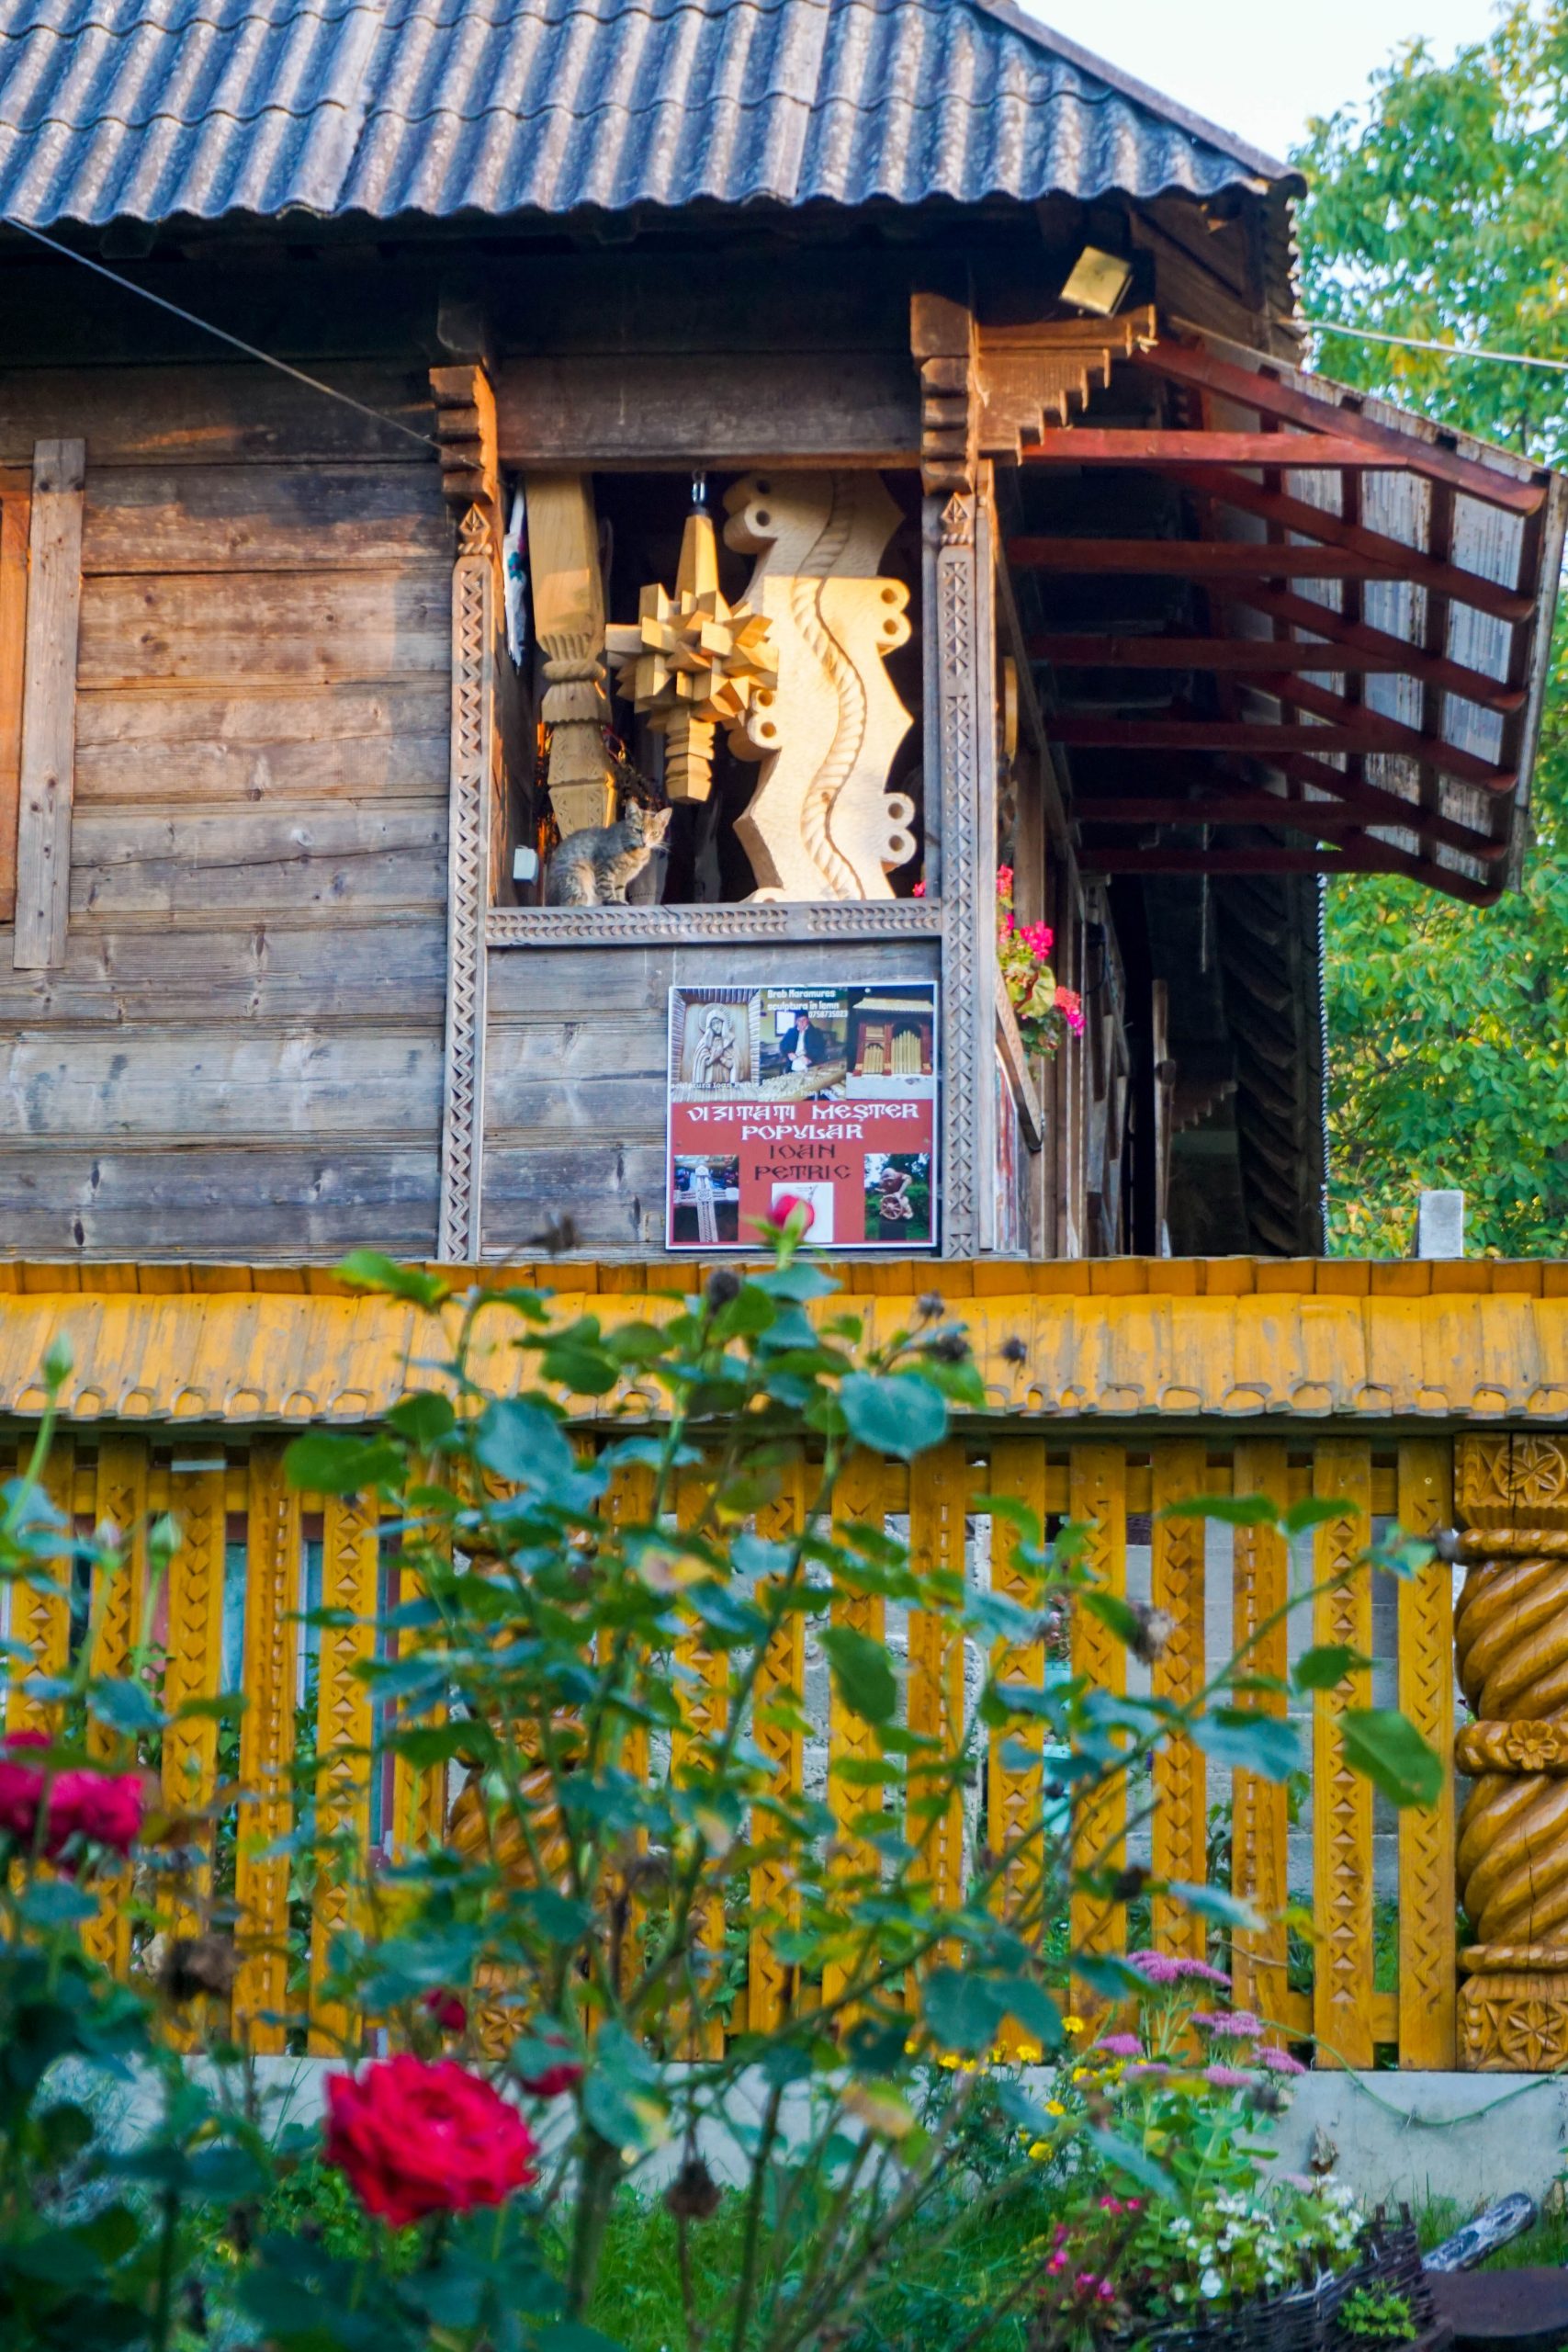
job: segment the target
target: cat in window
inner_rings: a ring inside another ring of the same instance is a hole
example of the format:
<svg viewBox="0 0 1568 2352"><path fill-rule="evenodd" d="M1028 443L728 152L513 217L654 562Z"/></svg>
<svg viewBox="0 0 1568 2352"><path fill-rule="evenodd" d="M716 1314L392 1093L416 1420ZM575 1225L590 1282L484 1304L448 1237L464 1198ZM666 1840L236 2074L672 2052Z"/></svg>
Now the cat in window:
<svg viewBox="0 0 1568 2352"><path fill-rule="evenodd" d="M549 854L544 899L547 905L626 904L628 887L646 867L669 830L671 808L657 809L632 799L619 820L606 827L586 828L564 836Z"/></svg>

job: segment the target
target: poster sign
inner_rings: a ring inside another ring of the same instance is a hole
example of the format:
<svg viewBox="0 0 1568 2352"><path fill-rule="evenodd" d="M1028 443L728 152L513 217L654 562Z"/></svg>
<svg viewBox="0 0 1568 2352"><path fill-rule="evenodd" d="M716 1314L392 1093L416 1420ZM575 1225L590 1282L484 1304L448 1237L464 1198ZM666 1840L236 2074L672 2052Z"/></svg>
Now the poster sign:
<svg viewBox="0 0 1568 2352"><path fill-rule="evenodd" d="M670 998L667 1241L672 1250L756 1249L756 1225L786 1195L810 1205L809 1245L834 1250L931 1250L936 1239L936 989L933 981L851 986L673 987Z"/></svg>

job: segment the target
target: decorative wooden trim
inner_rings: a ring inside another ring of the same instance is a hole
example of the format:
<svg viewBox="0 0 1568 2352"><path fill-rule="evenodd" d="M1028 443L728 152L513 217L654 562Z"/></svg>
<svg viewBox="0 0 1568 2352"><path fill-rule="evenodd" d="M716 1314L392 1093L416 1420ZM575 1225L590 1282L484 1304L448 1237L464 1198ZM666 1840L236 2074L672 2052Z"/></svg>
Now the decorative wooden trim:
<svg viewBox="0 0 1568 2352"><path fill-rule="evenodd" d="M760 1808L752 1814L752 1841L761 1857L750 1871L750 1920L745 2022L750 2032L770 2032L784 2016L795 1974L795 1964L779 1958L777 1934L799 1927L801 1890L798 1875L777 1849L773 1815ZM753 1738L771 1770L767 1794L781 1804L797 1799L803 1787L804 1745L801 1718L805 1703L805 1616L797 1608L787 1612L773 1635L759 1671L752 1710ZM792 1546L804 1532L807 1513L806 1467L798 1458L781 1468L779 1492L758 1507L755 1524L759 1539Z"/></svg>
<svg viewBox="0 0 1568 2352"><path fill-rule="evenodd" d="M440 455L442 492L460 521L473 505L480 506L497 537L501 527L501 493L495 398L485 368L478 363L433 368L430 376Z"/></svg>
<svg viewBox="0 0 1568 2352"><path fill-rule="evenodd" d="M919 1576L942 1577L961 1590L966 1577L966 1523L977 1486L962 1441L951 1441L914 1459L909 1474L909 1538L912 1567ZM949 1617L916 1608L908 1614L907 1721L910 1732L933 1738L942 1758L950 1758L962 1747L964 1732L964 1639ZM963 1904L965 1877L963 1796L948 1772L921 1773L912 1758L908 1792L906 1837L917 1854L910 1875L931 1886L935 1903L953 1909Z"/></svg>
<svg viewBox="0 0 1568 2352"><path fill-rule="evenodd" d="M1207 1679L1205 1521L1162 1516L1167 1507L1207 1493L1207 1448L1201 1441L1181 1440L1156 1445L1152 1453L1151 1604L1170 1619L1167 1639L1151 1669L1154 1695L1182 1707L1196 1701ZM1202 1752L1188 1739L1166 1741L1154 1757L1156 1807L1152 1827L1152 1860L1156 1880L1201 1885L1207 1875L1206 1769ZM1152 1910L1154 1939L1160 1948L1206 1959L1206 1922L1169 1894L1155 1894Z"/></svg>
<svg viewBox="0 0 1568 2352"><path fill-rule="evenodd" d="M479 1257L482 1205L482 1144L487 961L484 950L495 716L495 565L493 538L483 509L475 505L464 519L452 590L452 700L448 856L447 974L441 1173L437 1259L443 1262L474 1262Z"/></svg>
<svg viewBox="0 0 1568 2352"><path fill-rule="evenodd" d="M12 919L16 906L28 548L32 470L17 467L0 469L0 922Z"/></svg>
<svg viewBox="0 0 1568 2352"><path fill-rule="evenodd" d="M1285 2017L1288 2000L1288 1931L1282 1915L1287 1897L1288 1793L1282 1785L1238 1767L1233 1772L1232 1893L1261 1915L1261 1928L1236 1932L1232 1949L1235 2000L1273 2024ZM1288 1672L1288 1626L1283 1619L1262 1630L1289 1600L1289 1563L1286 1541L1275 1526L1264 1523L1237 1526L1233 1532L1232 1649L1244 1659L1247 1673L1282 1683ZM1286 1449L1281 1443L1254 1440L1236 1446L1232 1486L1236 1496L1264 1495L1281 1503L1289 1492ZM1243 1704L1282 1717L1288 1704L1282 1689L1247 1694Z"/></svg>
<svg viewBox="0 0 1568 2352"><path fill-rule="evenodd" d="M19 970L55 968L64 961L68 922L85 445L80 438L41 441L36 446L30 516L17 850L14 965Z"/></svg>
<svg viewBox="0 0 1568 2352"><path fill-rule="evenodd" d="M1313 2026L1319 2064L1367 2068L1374 2063L1372 1783L1346 1762L1338 1720L1349 1709L1370 1704L1370 1678L1365 1671L1348 1675L1332 1690L1316 1692L1314 1709L1314 1919L1320 1935L1315 1953ZM1369 1657L1372 1650L1371 1570L1351 1567L1371 1539L1371 1450L1366 1444L1335 1439L1314 1450L1314 1494L1344 1508L1316 1530L1314 1639L1321 1646L1345 1646Z"/></svg>
<svg viewBox="0 0 1568 2352"><path fill-rule="evenodd" d="M1074 1445L1069 1455L1069 1518L1089 1532L1082 1564L1100 1591L1119 1600L1126 1596L1125 1452L1122 1445L1100 1443ZM1119 1871L1124 1863L1125 1784L1120 1779L1074 1807L1074 1871ZM1100 1618L1080 1607L1072 1611L1071 1660L1074 1675L1089 1677L1098 1688L1113 1695L1125 1693L1127 1652L1120 1640ZM1075 1887L1070 1897L1071 1940L1074 1952L1103 1953L1125 1949L1125 1905ZM1105 2002L1079 1980L1074 1981L1073 2004L1088 2018L1104 2015Z"/></svg>
<svg viewBox="0 0 1568 2352"><path fill-rule="evenodd" d="M244 1615L244 1683L248 1704L241 1721L240 1781L246 1793L240 1805L236 1859L236 1899L241 1914L241 1964L234 1990L234 2020L249 2047L259 2053L281 2054L286 2045L289 1856L276 1849L293 1826L294 1806L288 1770L294 1755L294 1718L301 1537L299 1497L289 1486L283 1468L287 1439L265 1435L251 1443Z"/></svg>
<svg viewBox="0 0 1568 2352"><path fill-rule="evenodd" d="M122 1678L130 1671L132 1648L142 1634L147 1559L149 1443L141 1436L104 1435L99 1442L94 1480L94 1524L118 1528L128 1548L123 1563L93 1595L96 1630L91 1668L94 1679ZM124 1973L130 1959L132 1873L129 1867L101 1875L99 1917L84 1927L84 1943L98 1961ZM97 1760L112 1763L130 1745L112 1726L94 1716L85 1727L88 1754Z"/></svg>
<svg viewBox="0 0 1568 2352"><path fill-rule="evenodd" d="M6 1734L56 1730L61 1710L40 1700L30 1688L33 1674L58 1679L68 1671L70 1645L69 1561L64 1555L42 1555L37 1565L60 1589L47 1591L21 1580L10 1583L9 1637L30 1651L30 1664L15 1655L7 1660L4 1712ZM45 1497L69 1528L73 1516L74 1436L67 1430L56 1435L40 1479Z"/></svg>
<svg viewBox="0 0 1568 2352"><path fill-rule="evenodd" d="M1157 329L1152 304L1104 321L1090 317L978 330L977 368L982 389L978 439L982 453L1017 462L1030 443L1038 444L1048 427L1066 427L1086 409L1094 390L1108 388L1113 364L1156 340Z"/></svg>
<svg viewBox="0 0 1568 2352"><path fill-rule="evenodd" d="M977 444L980 404L975 322L971 311L962 303L942 295L917 292L911 298L911 351L919 371L921 400L921 474L926 495L973 494L978 481Z"/></svg>
<svg viewBox="0 0 1568 2352"><path fill-rule="evenodd" d="M331 1842L346 1835L362 1842L368 1839L370 1817L367 1759L373 1728L370 1690L356 1669L373 1656L379 1596L379 1532L375 1498L359 1495L327 1498L323 1515L321 1607L344 1613L347 1623L321 1627L319 1662L318 1755L323 1759L317 1781L317 1839L322 1860L311 1910L310 2054L339 2055L346 2045L352 2018L344 2004L323 2000L321 1989L329 1973L333 1939L356 1922L352 1880L337 1864Z"/></svg>
<svg viewBox="0 0 1568 2352"><path fill-rule="evenodd" d="M486 922L486 943L491 950L582 944L599 947L638 947L661 944L772 943L936 938L943 932L943 910L932 900L854 901L813 903L749 902L728 906L616 906L491 909Z"/></svg>
<svg viewBox="0 0 1568 2352"><path fill-rule="evenodd" d="M1445 1801L1433 1807L1406 1807L1399 1814L1399 2043L1402 2064L1445 2071L1456 2064L1455 1816L1452 1803ZM1452 1566L1441 1557L1398 1587L1398 1706L1444 1761L1446 1786L1454 1765L1455 1736ZM1434 1535L1452 1523L1452 1447L1438 1438L1404 1442L1397 1452L1398 1524L1408 1535Z"/></svg>
<svg viewBox="0 0 1568 2352"><path fill-rule="evenodd" d="M972 494L953 493L941 508L928 501L936 539L936 612L928 640L938 670L937 771L940 780L943 934L942 1048L942 1255L965 1258L983 1247L982 1200L990 1193L989 1169L981 1147L981 1108L991 1101L994 995L980 933L978 856L981 792L977 502Z"/></svg>

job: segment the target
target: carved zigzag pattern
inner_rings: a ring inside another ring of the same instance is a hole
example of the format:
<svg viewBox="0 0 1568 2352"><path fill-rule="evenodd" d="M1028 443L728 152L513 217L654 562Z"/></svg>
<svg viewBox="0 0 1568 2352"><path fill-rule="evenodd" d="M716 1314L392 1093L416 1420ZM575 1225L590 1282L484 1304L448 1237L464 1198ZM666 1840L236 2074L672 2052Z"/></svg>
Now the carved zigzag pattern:
<svg viewBox="0 0 1568 2352"><path fill-rule="evenodd" d="M474 1261L479 1255L479 1190L481 1055L483 922L488 886L485 826L490 784L489 727L484 662L490 639L492 573L489 555L461 557L453 571L453 704L448 863L448 961L442 1182L438 1252L443 1261Z"/></svg>
<svg viewBox="0 0 1568 2352"><path fill-rule="evenodd" d="M974 1164L976 1089L990 1074L976 1068L973 1012L977 983L977 923L991 920L988 901L980 905L976 854L977 774L976 678L976 594L974 499L953 496L942 513L942 546L937 553L937 594L940 655L939 691L942 755L945 1000L953 1010L942 1046L947 1078L943 1125L945 1165L940 1181L944 1206L942 1249L948 1256L970 1254L977 1244L977 1179Z"/></svg>
<svg viewBox="0 0 1568 2352"><path fill-rule="evenodd" d="M1089 1445L1072 1448L1069 1464L1069 1515L1074 1522L1089 1530L1083 1566L1101 1591L1121 1598L1125 1590L1125 1457L1122 1446ZM1079 1869L1118 1870L1124 1856L1121 1834L1125 1816L1125 1787L1118 1781L1079 1807L1075 1841L1075 1866ZM1087 1676L1100 1689L1121 1693L1125 1688L1125 1649L1100 1618L1082 1609L1073 1610L1072 1660L1075 1675ZM1074 1947L1091 1951L1115 1951L1124 1943L1124 1906L1075 1889L1071 1907ZM1103 2007L1084 1990L1075 1995L1075 2005L1089 2014Z"/></svg>
<svg viewBox="0 0 1568 2352"><path fill-rule="evenodd" d="M1288 1932L1274 1917L1285 1902L1288 1804L1285 1788L1238 1768L1233 1775L1233 1893L1265 1915L1267 1925L1234 1939L1234 1971L1236 2000L1269 2018L1280 2016L1287 1986ZM1236 1527L1233 1553L1233 1645L1251 1674L1282 1679L1288 1665L1286 1627L1280 1622L1258 1641L1259 1631L1287 1600L1289 1566L1285 1542L1270 1525ZM1288 1469L1284 1447L1255 1441L1237 1446L1233 1474L1237 1496L1263 1494L1283 1510L1288 1498ZM1257 1694L1247 1702L1269 1713L1282 1713L1285 1701L1272 1694Z"/></svg>
<svg viewBox="0 0 1568 2352"><path fill-rule="evenodd" d="M1172 1620L1169 1635L1151 1678L1156 1694L1179 1705L1195 1700L1205 1680L1205 1589L1204 1521L1161 1517L1165 1506L1201 1495L1205 1485L1206 1450L1201 1443L1157 1445L1154 1452L1151 1601ZM1165 1744L1155 1761L1156 1814L1152 1829L1155 1876L1190 1884L1203 1883L1206 1871L1206 1779L1201 1753L1184 1738ZM1205 1925L1199 1916L1168 1897L1157 1896L1153 1906L1154 1941L1162 1949L1205 1957Z"/></svg>
<svg viewBox="0 0 1568 2352"><path fill-rule="evenodd" d="M1359 1672L1316 1698L1314 1789L1317 1942L1313 2025L1325 2057L1362 2067L1371 2063L1371 1786L1347 1764L1337 1724L1348 1708L1367 1704L1367 1677ZM1367 1569L1350 1570L1369 1537L1370 1455L1366 1447L1331 1443L1316 1449L1314 1484L1325 1499L1344 1498L1350 1506L1317 1529L1316 1575L1319 1585L1339 1578L1317 1599L1314 1637L1322 1645L1343 1645L1370 1656L1371 1645L1371 1586Z"/></svg>

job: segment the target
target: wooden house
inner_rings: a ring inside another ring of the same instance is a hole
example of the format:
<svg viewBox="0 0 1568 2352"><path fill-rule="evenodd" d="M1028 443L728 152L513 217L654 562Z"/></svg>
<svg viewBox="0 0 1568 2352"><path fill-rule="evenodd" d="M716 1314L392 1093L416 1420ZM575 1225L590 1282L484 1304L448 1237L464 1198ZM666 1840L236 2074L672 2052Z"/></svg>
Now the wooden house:
<svg viewBox="0 0 1568 2352"><path fill-rule="evenodd" d="M329 1269L353 1245L461 1267L555 1257L568 1303L700 1281L703 1254L750 1241L751 1212L803 1197L874 1315L907 1313L931 1284L968 1300L991 1411L915 1476L890 1464L868 1503L961 1557L965 1509L991 1487L1087 1521L1109 1588L1139 1572L1179 1626L1162 1686L1179 1697L1202 1678L1205 1551L1160 1504L1223 1487L1342 1502L1318 1533L1319 1642L1371 1649L1371 1579L1349 1570L1373 1516L1461 1529L1476 1561L1568 1555L1568 1268L1324 1262L1323 877L1387 873L1483 906L1517 882L1564 523L1562 486L1543 469L1303 374L1290 259L1295 175L997 0L0 0L0 1449L28 1442L52 1340L72 1351L51 1489L66 1518L180 1521L166 1634L181 1696L219 1688L224 1583L243 1584L247 1776L288 1760L300 1581L353 1617L375 1597L375 1510L291 1496L280 1471L289 1425L373 1419L394 1397L415 1336L405 1309L350 1296ZM1365 1687L1358 1672L1318 1700L1313 1860L1323 1937L1311 1995L1287 1987L1283 1926L1249 1945L1242 1982L1350 2064L1562 2065L1568 2054L1561 1909L1513 1911L1458 1971L1452 1802L1401 1823L1398 1990L1374 1990L1371 1790L1347 1770L1337 1718ZM1510 1792L1560 1788L1559 1737L1478 1721L1460 1747L1490 1792L1466 1838L1558 1899L1568 1863L1536 1853ZM1400 1594L1401 1701L1453 1753L1452 1596L1445 1566ZM999 873L1084 1023L1046 1057L1000 981L995 895ZM1236 1776L1235 1886L1269 1905L1285 1887L1285 1797ZM1203 1761L1164 1783L1156 1864L1178 1879L1204 1873ZM1239 1533L1231 1578L1235 1634L1252 1638L1286 1594L1284 1544ZM52 1671L73 1638L62 1601L9 1623ZM363 1698L350 1639L321 1663L321 1715ZM214 1771L210 1722L166 1767ZM1088 1623L1082 1665L1113 1682L1120 1661Z"/></svg>
<svg viewBox="0 0 1568 2352"><path fill-rule="evenodd" d="M6 1070L0 1168L6 1251L51 1261L329 1261L352 1243L456 1261L513 1257L562 1220L600 1257L658 1257L667 1240L667 1030L671 986L933 983L941 1043L933 1250L948 1257L1315 1251L1322 1247L1321 876L1388 870L1477 900L1508 886L1523 823L1562 516L1542 472L1301 377L1290 267L1292 174L991 0L408 8L232 17L223 0L169 15L130 0L82 17L62 4L10 10L0 39L0 1012ZM705 478L714 592L761 605L761 677L702 672L749 708L691 727L691 705L616 654L660 594L672 625L694 473ZM628 793L673 807L667 839L624 905L541 906L530 865L555 835L624 809ZM1017 920L1052 928L1055 978L1083 998L1084 1035L1032 1062L998 987L990 913L996 867L1014 869Z"/></svg>

